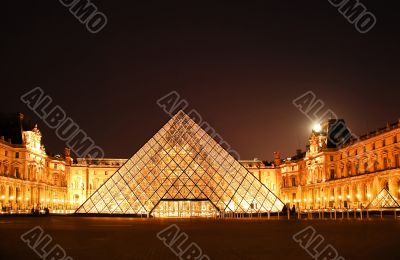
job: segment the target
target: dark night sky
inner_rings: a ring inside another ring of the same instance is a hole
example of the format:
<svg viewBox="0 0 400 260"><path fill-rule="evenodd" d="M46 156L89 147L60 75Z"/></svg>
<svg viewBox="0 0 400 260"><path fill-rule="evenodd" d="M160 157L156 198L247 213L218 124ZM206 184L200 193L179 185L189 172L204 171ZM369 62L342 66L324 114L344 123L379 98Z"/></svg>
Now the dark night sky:
<svg viewBox="0 0 400 260"><path fill-rule="evenodd" d="M292 100L308 90L314 91L339 117L344 118L354 132L361 133L384 126L387 121L396 121L400 116L398 108L399 93L399 32L398 11L394 1L361 1L377 16L378 23L368 34L360 34L327 0L297 1L242 1L237 3L216 1L140 1L93 1L110 20L104 30L94 36L58 1L6 1L2 6L1 28L2 33L1 88L0 112L22 112L37 121L44 135L47 150L54 153L62 152L65 145L56 135L20 101L20 96L34 87L41 87L81 126L110 157L127 158L137 151L169 118L156 104L156 100L172 90L178 91L217 131L244 158L271 159L273 151L280 151L286 156L292 155L297 148L305 148L312 123L292 105Z"/></svg>

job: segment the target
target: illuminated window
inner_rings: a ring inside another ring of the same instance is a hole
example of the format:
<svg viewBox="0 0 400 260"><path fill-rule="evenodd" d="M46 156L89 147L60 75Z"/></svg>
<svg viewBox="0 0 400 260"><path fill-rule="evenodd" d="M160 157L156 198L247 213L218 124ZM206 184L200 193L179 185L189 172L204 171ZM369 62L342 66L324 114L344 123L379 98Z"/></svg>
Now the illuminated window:
<svg viewBox="0 0 400 260"><path fill-rule="evenodd" d="M383 161L384 163L384 168L385 170L388 169L388 161L387 157L384 157Z"/></svg>
<svg viewBox="0 0 400 260"><path fill-rule="evenodd" d="M335 170L334 169L330 169L330 179L335 179Z"/></svg>

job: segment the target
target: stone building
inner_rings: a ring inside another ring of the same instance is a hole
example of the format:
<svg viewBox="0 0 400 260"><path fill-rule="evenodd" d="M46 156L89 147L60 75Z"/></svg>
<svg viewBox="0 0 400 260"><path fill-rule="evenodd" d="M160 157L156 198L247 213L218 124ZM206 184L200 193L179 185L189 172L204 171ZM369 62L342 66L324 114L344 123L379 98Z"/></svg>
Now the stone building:
<svg viewBox="0 0 400 260"><path fill-rule="evenodd" d="M312 131L306 153L300 152L292 158L288 158L278 167L281 172L283 180L281 190L281 199L285 202L304 209L355 207L365 207L383 188L387 188L396 199L400 197L400 163L399 159L400 147L398 141L400 137L400 121L393 123L389 123L384 127L357 138L353 136L345 140L340 146L332 144L330 136L331 122L327 123L320 131Z"/></svg>
<svg viewBox="0 0 400 260"><path fill-rule="evenodd" d="M4 210L25 210L34 207L51 207L54 209L62 208L67 203L67 178L69 169L67 166L69 158L58 156L51 156L47 154L41 142L42 135L38 128L27 121L22 114L3 115L3 113L0 117L0 191L1 205Z"/></svg>
<svg viewBox="0 0 400 260"><path fill-rule="evenodd" d="M335 208L366 206L385 186L395 198L400 198L400 120L357 138L349 138L338 144L332 140L332 122L328 122L320 129L312 131L306 151L298 150L295 156L281 160L280 153L275 153L271 164L257 159L239 161L243 166L284 202L302 209ZM63 155L52 155L47 153L42 143L42 135L38 127L32 124L21 114L0 114L0 197L3 210L27 210L33 207L48 207L53 210L76 209L83 203L115 172L125 163L126 159L94 159L82 158L72 159L69 148L65 150Z"/></svg>
<svg viewBox="0 0 400 260"><path fill-rule="evenodd" d="M71 203L71 207L76 209L111 176L115 172L125 163L126 159L96 159L96 160L84 158L78 158L77 160L71 167L70 175L68 179L68 199Z"/></svg>

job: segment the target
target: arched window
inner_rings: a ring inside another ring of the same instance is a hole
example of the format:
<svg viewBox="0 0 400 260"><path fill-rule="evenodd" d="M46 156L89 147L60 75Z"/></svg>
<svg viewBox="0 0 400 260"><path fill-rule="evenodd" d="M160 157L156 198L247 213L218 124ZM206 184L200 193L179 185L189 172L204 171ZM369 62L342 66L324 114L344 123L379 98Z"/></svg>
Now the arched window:
<svg viewBox="0 0 400 260"><path fill-rule="evenodd" d="M369 172L369 167L368 162L364 162L364 172L367 173Z"/></svg>
<svg viewBox="0 0 400 260"><path fill-rule="evenodd" d="M362 200L366 200L368 191L367 188L367 187L364 183L362 186Z"/></svg>
<svg viewBox="0 0 400 260"><path fill-rule="evenodd" d="M380 162L376 161L374 163L374 171L378 171L379 169L379 163Z"/></svg>
<svg viewBox="0 0 400 260"><path fill-rule="evenodd" d="M352 175L351 163L348 163L347 166L347 175Z"/></svg>
<svg viewBox="0 0 400 260"><path fill-rule="evenodd" d="M330 178L331 180L335 179L335 170L334 169L330 169Z"/></svg>
<svg viewBox="0 0 400 260"><path fill-rule="evenodd" d="M384 157L383 162L384 166L383 164L384 170L388 169L388 161L387 157Z"/></svg>

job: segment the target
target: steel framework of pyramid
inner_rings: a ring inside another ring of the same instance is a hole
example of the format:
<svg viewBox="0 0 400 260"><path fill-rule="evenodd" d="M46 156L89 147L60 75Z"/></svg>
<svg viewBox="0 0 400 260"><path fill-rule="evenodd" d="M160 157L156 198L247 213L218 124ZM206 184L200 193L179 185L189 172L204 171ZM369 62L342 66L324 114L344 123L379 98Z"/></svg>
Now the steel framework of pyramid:
<svg viewBox="0 0 400 260"><path fill-rule="evenodd" d="M145 214L161 216L171 216L172 212L180 211L179 216L185 216L196 213L201 216L231 212L242 213L257 213L281 211L284 203L213 139L186 114L180 111L162 128L131 158L118 170L77 209L76 213L109 214Z"/></svg>
<svg viewBox="0 0 400 260"><path fill-rule="evenodd" d="M367 208L372 209L391 208L400 208L400 206L396 200L385 187L371 202L367 207Z"/></svg>

